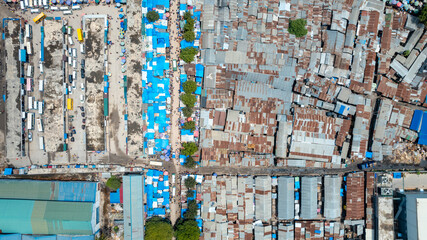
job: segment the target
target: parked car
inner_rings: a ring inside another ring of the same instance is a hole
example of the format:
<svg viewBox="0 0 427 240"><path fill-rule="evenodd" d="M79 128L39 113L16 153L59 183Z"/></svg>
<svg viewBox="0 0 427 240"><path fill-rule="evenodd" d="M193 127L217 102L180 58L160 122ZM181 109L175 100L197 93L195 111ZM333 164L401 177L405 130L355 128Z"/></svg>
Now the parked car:
<svg viewBox="0 0 427 240"><path fill-rule="evenodd" d="M84 69L81 69L81 78L85 78L85 73Z"/></svg>
<svg viewBox="0 0 427 240"><path fill-rule="evenodd" d="M32 142L33 138L32 140L32 132L29 132L28 137L29 142Z"/></svg>
<svg viewBox="0 0 427 240"><path fill-rule="evenodd" d="M82 123L86 124L84 123L86 123L86 119L84 118L82 121Z"/></svg>
<svg viewBox="0 0 427 240"><path fill-rule="evenodd" d="M82 125L82 129L84 130L85 129L85 125Z"/></svg>
<svg viewBox="0 0 427 240"><path fill-rule="evenodd" d="M73 134L76 134L76 130L74 128L72 131Z"/></svg>
<svg viewBox="0 0 427 240"><path fill-rule="evenodd" d="M362 163L358 164L358 168L361 170L365 170L369 168L374 167L375 163L375 161L369 161Z"/></svg>
<svg viewBox="0 0 427 240"><path fill-rule="evenodd" d="M80 110L84 112L84 107L82 106L80 106Z"/></svg>
<svg viewBox="0 0 427 240"><path fill-rule="evenodd" d="M82 117L85 117L85 113L83 111L81 114Z"/></svg>
<svg viewBox="0 0 427 240"><path fill-rule="evenodd" d="M75 141L74 137L71 137L71 142L74 142Z"/></svg>

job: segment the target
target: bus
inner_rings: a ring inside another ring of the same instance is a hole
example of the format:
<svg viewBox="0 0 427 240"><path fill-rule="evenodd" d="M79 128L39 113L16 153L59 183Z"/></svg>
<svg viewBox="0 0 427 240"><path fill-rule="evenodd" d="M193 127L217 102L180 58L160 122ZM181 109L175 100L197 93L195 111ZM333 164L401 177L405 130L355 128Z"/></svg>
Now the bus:
<svg viewBox="0 0 427 240"><path fill-rule="evenodd" d="M36 114L32 113L28 113L27 126L28 130L33 130L34 128L34 123L35 119L34 121L35 116L34 115Z"/></svg>
<svg viewBox="0 0 427 240"><path fill-rule="evenodd" d="M32 91L32 79L31 78L27 78L26 89L27 93L28 92Z"/></svg>
<svg viewBox="0 0 427 240"><path fill-rule="evenodd" d="M32 26L28 24L26 24L25 27L25 32L26 38L30 38L31 40L32 36Z"/></svg>
<svg viewBox="0 0 427 240"><path fill-rule="evenodd" d="M39 137L39 142L40 150L45 150L44 139L44 137Z"/></svg>
<svg viewBox="0 0 427 240"><path fill-rule="evenodd" d="M84 38L83 40L83 35L82 30L83 29L79 28L77 30L78 37L78 41L83 42Z"/></svg>
<svg viewBox="0 0 427 240"><path fill-rule="evenodd" d="M73 110L73 99L69 98L67 100L67 109L69 110Z"/></svg>
<svg viewBox="0 0 427 240"><path fill-rule="evenodd" d="M33 97L28 97L28 108L29 110L33 109Z"/></svg>
<svg viewBox="0 0 427 240"><path fill-rule="evenodd" d="M39 80L39 91L42 92L44 91L44 80Z"/></svg>
<svg viewBox="0 0 427 240"><path fill-rule="evenodd" d="M44 131L43 128L43 124L42 119L37 119L37 124L38 130L39 132L43 132Z"/></svg>
<svg viewBox="0 0 427 240"><path fill-rule="evenodd" d="M173 71L177 71L177 61L175 60L173 60Z"/></svg>
<svg viewBox="0 0 427 240"><path fill-rule="evenodd" d="M46 18L46 16L43 12L39 14L32 20L37 24L39 23Z"/></svg>
<svg viewBox="0 0 427 240"><path fill-rule="evenodd" d="M39 101L38 104L38 112L41 116L43 113L43 108L44 106L43 101Z"/></svg>
<svg viewBox="0 0 427 240"><path fill-rule="evenodd" d="M27 53L28 55L32 55L32 49L31 42L27 42L27 47L26 45L27 49Z"/></svg>

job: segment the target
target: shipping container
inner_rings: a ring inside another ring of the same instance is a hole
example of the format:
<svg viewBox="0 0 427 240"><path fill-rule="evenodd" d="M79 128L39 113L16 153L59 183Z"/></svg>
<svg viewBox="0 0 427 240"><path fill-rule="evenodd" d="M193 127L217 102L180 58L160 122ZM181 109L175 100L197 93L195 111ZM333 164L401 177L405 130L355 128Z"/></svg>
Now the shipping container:
<svg viewBox="0 0 427 240"><path fill-rule="evenodd" d="M84 44L80 44L80 52L83 54L85 54L85 48Z"/></svg>
<svg viewBox="0 0 427 240"><path fill-rule="evenodd" d="M20 49L19 56L21 62L26 62L27 60L27 56L26 49Z"/></svg>
<svg viewBox="0 0 427 240"><path fill-rule="evenodd" d="M32 78L27 78L26 86L26 90L27 92L31 92L32 90Z"/></svg>
<svg viewBox="0 0 427 240"><path fill-rule="evenodd" d="M33 109L33 97L28 97L28 108L29 110Z"/></svg>
<svg viewBox="0 0 427 240"><path fill-rule="evenodd" d="M28 64L27 71L27 77L32 77L33 75L33 66L29 65Z"/></svg>
<svg viewBox="0 0 427 240"><path fill-rule="evenodd" d="M24 10L25 9L25 5L23 0L20 1L20 6L21 10Z"/></svg>
<svg viewBox="0 0 427 240"><path fill-rule="evenodd" d="M32 55L32 47L31 42L27 42L26 46L27 54Z"/></svg>
<svg viewBox="0 0 427 240"><path fill-rule="evenodd" d="M38 111L40 115L42 115L44 111L44 105L43 101L39 101L38 104Z"/></svg>
<svg viewBox="0 0 427 240"><path fill-rule="evenodd" d="M82 29L78 28L77 31L78 37L78 41L83 42L84 38L83 40L83 34Z"/></svg>
<svg viewBox="0 0 427 240"><path fill-rule="evenodd" d="M69 36L68 38L68 42L71 46L72 45L74 44L71 36Z"/></svg>
<svg viewBox="0 0 427 240"><path fill-rule="evenodd" d="M69 110L73 110L73 99L69 98L67 100L67 109Z"/></svg>

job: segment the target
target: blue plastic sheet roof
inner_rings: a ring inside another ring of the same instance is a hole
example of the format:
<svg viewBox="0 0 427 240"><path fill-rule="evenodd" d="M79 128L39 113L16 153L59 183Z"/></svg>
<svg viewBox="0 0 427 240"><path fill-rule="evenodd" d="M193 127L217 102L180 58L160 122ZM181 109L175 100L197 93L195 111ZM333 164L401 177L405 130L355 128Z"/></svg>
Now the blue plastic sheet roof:
<svg viewBox="0 0 427 240"><path fill-rule="evenodd" d="M0 234L0 240L21 240L21 234Z"/></svg>
<svg viewBox="0 0 427 240"><path fill-rule="evenodd" d="M6 168L4 172L4 175L12 175L13 169L11 168Z"/></svg>
<svg viewBox="0 0 427 240"><path fill-rule="evenodd" d="M203 77L204 73L204 66L201 64L196 64L196 77Z"/></svg>
<svg viewBox="0 0 427 240"><path fill-rule="evenodd" d="M413 116L410 127L410 129L419 132L420 130L420 124L423 117L423 111L419 110L415 110Z"/></svg>
<svg viewBox="0 0 427 240"><path fill-rule="evenodd" d="M180 44L182 50L183 49L188 47L192 47L199 48L196 46L194 46L194 41L192 42L187 42L186 40L182 40Z"/></svg>
<svg viewBox="0 0 427 240"><path fill-rule="evenodd" d="M185 4L180 4L180 10L183 11L187 10L187 5Z"/></svg>
<svg viewBox="0 0 427 240"><path fill-rule="evenodd" d="M57 240L56 236L54 235L47 236L43 236L27 235L23 235L22 238L22 240Z"/></svg>
<svg viewBox="0 0 427 240"><path fill-rule="evenodd" d="M196 95L201 95L202 89L200 86L198 86L195 92Z"/></svg>
<svg viewBox="0 0 427 240"><path fill-rule="evenodd" d="M110 203L120 203L120 191L119 189L115 192L110 192Z"/></svg>

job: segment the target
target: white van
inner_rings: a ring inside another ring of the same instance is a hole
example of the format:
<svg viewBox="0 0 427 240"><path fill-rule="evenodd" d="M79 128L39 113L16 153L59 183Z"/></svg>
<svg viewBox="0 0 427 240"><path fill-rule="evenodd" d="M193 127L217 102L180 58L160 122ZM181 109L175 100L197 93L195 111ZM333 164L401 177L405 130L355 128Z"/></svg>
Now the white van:
<svg viewBox="0 0 427 240"><path fill-rule="evenodd" d="M64 11L63 14L66 15L72 15L72 11L68 10L69 11Z"/></svg>
<svg viewBox="0 0 427 240"><path fill-rule="evenodd" d="M71 36L69 36L68 39L70 45L73 45L74 44Z"/></svg>
<svg viewBox="0 0 427 240"><path fill-rule="evenodd" d="M76 80L77 76L77 73L74 69L72 76L73 76L73 80Z"/></svg>
<svg viewBox="0 0 427 240"><path fill-rule="evenodd" d="M85 48L84 44L80 44L80 52L83 54L85 54Z"/></svg>
<svg viewBox="0 0 427 240"><path fill-rule="evenodd" d="M84 83L81 83L81 90L84 91L85 90Z"/></svg>
<svg viewBox="0 0 427 240"><path fill-rule="evenodd" d="M72 28L73 27L69 26L67 28L67 34L70 35L71 35Z"/></svg>
<svg viewBox="0 0 427 240"><path fill-rule="evenodd" d="M68 58L68 63L71 67L72 63L72 58L70 55Z"/></svg>
<svg viewBox="0 0 427 240"><path fill-rule="evenodd" d="M39 91L42 92L44 91L44 81L43 80L39 80Z"/></svg>
<svg viewBox="0 0 427 240"><path fill-rule="evenodd" d="M44 69L43 64L41 61L39 65L40 71L40 73L44 74L42 73L44 73Z"/></svg>
<svg viewBox="0 0 427 240"><path fill-rule="evenodd" d="M43 0L39 0L38 3L39 3L39 7L42 7L43 6L42 1Z"/></svg>
<svg viewBox="0 0 427 240"><path fill-rule="evenodd" d="M24 3L25 7L29 7L29 3L28 0L24 0Z"/></svg>
<svg viewBox="0 0 427 240"><path fill-rule="evenodd" d="M50 10L54 11L58 11L59 9L59 8L55 6L51 6Z"/></svg>
<svg viewBox="0 0 427 240"><path fill-rule="evenodd" d="M74 83L77 81L72 81L72 86L74 90L76 88L76 84Z"/></svg>
<svg viewBox="0 0 427 240"><path fill-rule="evenodd" d="M76 70L77 66L77 62L76 59L73 59L73 63L72 64L73 68L75 68Z"/></svg>
<svg viewBox="0 0 427 240"><path fill-rule="evenodd" d="M72 50L73 57L76 58L77 58L77 50L78 49L74 48Z"/></svg>
<svg viewBox="0 0 427 240"><path fill-rule="evenodd" d="M76 6L72 6L72 10L81 10L81 6L79 5L74 5Z"/></svg>
<svg viewBox="0 0 427 240"><path fill-rule="evenodd" d="M27 71L27 77L32 77L33 75L33 66L29 65L28 64Z"/></svg>
<svg viewBox="0 0 427 240"><path fill-rule="evenodd" d="M21 0L20 2L20 6L21 10L24 10L25 8L24 1Z"/></svg>
<svg viewBox="0 0 427 240"><path fill-rule="evenodd" d="M66 11L70 9L69 8L65 6L58 8L62 11Z"/></svg>
<svg viewBox="0 0 427 240"><path fill-rule="evenodd" d="M31 25L27 24L25 26L25 36L26 38L30 38L31 40L32 36L32 29Z"/></svg>
<svg viewBox="0 0 427 240"><path fill-rule="evenodd" d="M80 99L81 103L84 103L84 95L80 95Z"/></svg>
<svg viewBox="0 0 427 240"><path fill-rule="evenodd" d="M40 13L40 9L34 9L36 8L32 9L29 11L32 13Z"/></svg>

